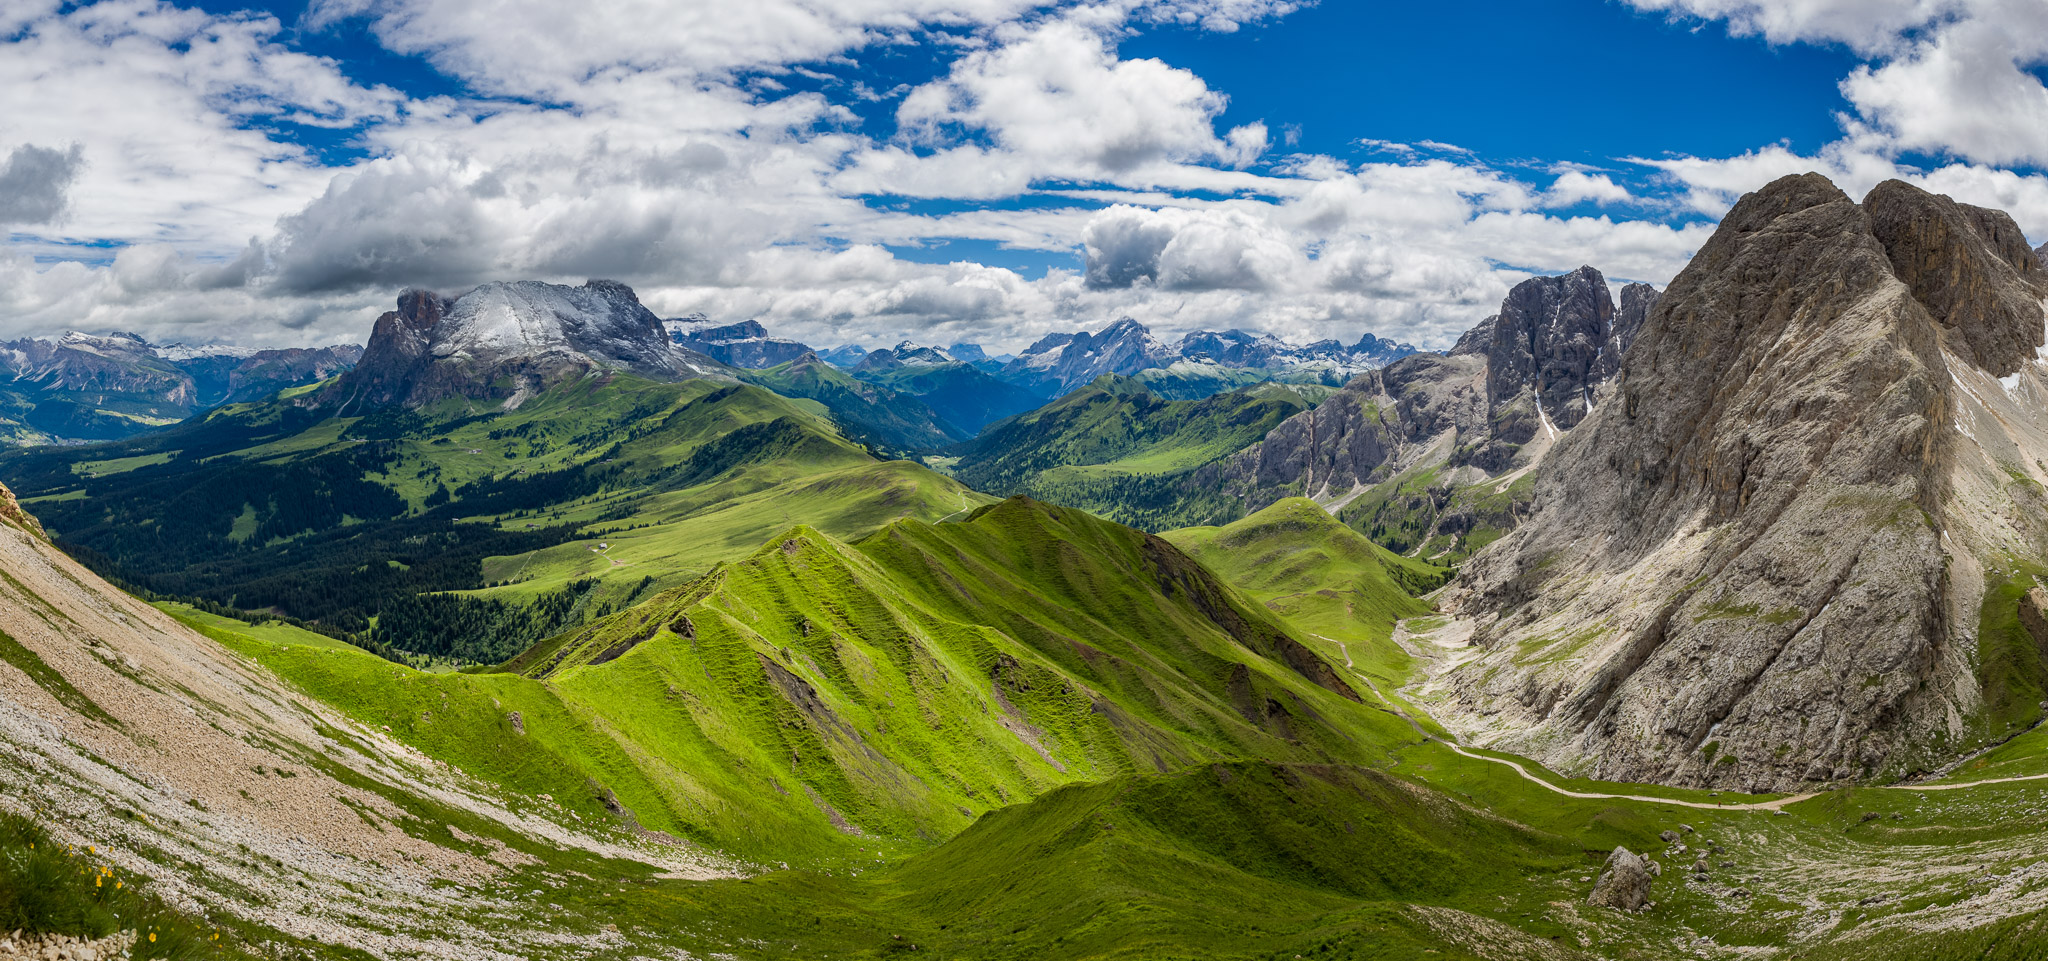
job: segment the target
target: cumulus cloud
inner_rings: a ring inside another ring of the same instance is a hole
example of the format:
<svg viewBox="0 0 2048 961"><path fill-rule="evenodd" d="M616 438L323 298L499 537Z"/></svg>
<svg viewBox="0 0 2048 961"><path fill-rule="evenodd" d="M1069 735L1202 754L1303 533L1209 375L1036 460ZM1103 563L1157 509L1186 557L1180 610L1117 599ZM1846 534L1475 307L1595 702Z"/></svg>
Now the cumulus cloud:
<svg viewBox="0 0 2048 961"><path fill-rule="evenodd" d="M2048 165L2048 88L2037 69L2048 65L2048 5L2036 0L1628 0L1636 7L1724 21L1735 34L1757 34L1773 42L1845 43L1874 61L1856 68L1839 86L1858 117L1855 132L1874 136L1860 146L1891 154L1914 152L1987 164Z"/></svg>
<svg viewBox="0 0 2048 961"><path fill-rule="evenodd" d="M1609 175L1575 170L1567 170L1558 176L1544 196L1544 201L1547 206L1566 207L1587 202L1603 205L1628 202L1633 198L1626 188L1614 182Z"/></svg>
<svg viewBox="0 0 2048 961"><path fill-rule="evenodd" d="M492 92L579 102L592 94L586 82L602 76L645 71L674 71L697 77L728 75L746 69L816 61L871 43L888 41L930 25L973 27L1005 22L1043 5L1046 0L750 0L744 3L623 3L565 4L551 0L488 0L459 4L420 0L314 0L308 21L315 26L351 17L367 17L382 43L397 52L424 55L442 68Z"/></svg>
<svg viewBox="0 0 2048 961"><path fill-rule="evenodd" d="M66 150L23 144L14 149L0 168L0 225L48 224L58 220L65 210L68 190L83 165L82 147L75 144Z"/></svg>
<svg viewBox="0 0 2048 961"><path fill-rule="evenodd" d="M176 242L211 255L228 256L278 217L305 204L331 175L301 148L255 129L251 121L288 126L364 123L390 117L400 96L392 90L355 84L333 62L288 50L274 42L281 25L274 18L249 15L217 16L148 0L86 4L9 4L14 26L0 61L0 136L31 144L70 144L88 163L71 165L64 231L37 234L53 240L80 238L102 243Z"/></svg>
<svg viewBox="0 0 2048 961"><path fill-rule="evenodd" d="M1984 3L1976 16L1943 25L1895 59L1876 67L1862 66L1842 83L1842 93L1871 125L1884 133L1896 149L1938 155L1949 154L1985 163L2048 166L2048 88L2030 68L2048 64L2048 5L2034 0Z"/></svg>
<svg viewBox="0 0 2048 961"><path fill-rule="evenodd" d="M1963 28L1989 22L1997 1L1631 0L1677 16L1718 18L1769 41L1851 43L1873 62L1844 81L1855 110L1839 142L1809 156L1771 145L1734 157L1663 157L1590 166L1494 165L1454 143L1366 141L1373 161L1269 154L1282 117L1225 126L1226 93L1175 63L1122 56L1124 38L1158 23L1218 32L1290 14L1293 0L775 0L736 5L603 4L572 9L539 0L490 0L465 6L416 0L320 0L303 27L359 16L394 51L421 54L487 99L405 96L280 45L274 18L214 15L153 0L85 4L1 4L0 140L64 155L71 164L62 224L24 221L0 256L0 334L118 326L161 339L313 344L362 335L398 287L420 284L453 293L491 279L626 279L658 313L759 319L779 333L819 344L973 340L1015 349L1043 334L1135 317L1167 336L1198 328L1244 327L1301 339L1379 334L1445 347L1523 278L1592 263L1616 279L1668 281L1737 196L1781 174L1820 168L1855 193L1890 175L2013 212L2036 238L2048 236L2048 182L1995 166L2036 151L2041 128L2001 131L1979 121L1999 110L2027 115L2026 83L1998 72L2030 63L2026 36L1998 45ZM930 43L949 60L932 81L883 94L835 80L835 61L884 44ZM1021 271L975 262L921 263L939 243L961 240L1076 256L1075 268ZM1913 86L1947 70L1946 88L2011 93L1986 113L1934 117ZM295 128L334 127L368 157L332 166L296 144ZM868 137L853 106L873 98L897 99L895 137ZM1912 150L1982 158L1915 170L1900 155ZM69 104L103 105L88 125ZM954 202L902 205L903 196Z"/></svg>
<svg viewBox="0 0 2048 961"><path fill-rule="evenodd" d="M282 292L297 294L382 287L458 285L490 268L501 237L487 230L480 191L473 188L481 178L458 162L432 156L406 155L373 161L363 169L336 176L325 193L298 212L281 219L278 226L275 283Z"/></svg>
<svg viewBox="0 0 2048 961"><path fill-rule="evenodd" d="M945 145L961 130L985 133L1008 158L1027 166L1036 179L1113 180L1149 165L1213 160L1239 166L1257 159L1268 145L1264 124L1247 125L1218 136L1214 123L1227 101L1191 71L1154 59L1120 60L1110 34L1122 22L1100 8L1089 8L1057 19L999 29L994 45L957 60L946 78L911 90L897 111L898 122L912 140Z"/></svg>

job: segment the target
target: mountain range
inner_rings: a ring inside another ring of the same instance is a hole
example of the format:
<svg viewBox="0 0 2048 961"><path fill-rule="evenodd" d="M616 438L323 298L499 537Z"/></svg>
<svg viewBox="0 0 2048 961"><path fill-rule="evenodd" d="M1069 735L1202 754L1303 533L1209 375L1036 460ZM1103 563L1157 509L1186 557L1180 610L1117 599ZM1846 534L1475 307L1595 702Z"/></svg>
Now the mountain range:
<svg viewBox="0 0 2048 961"><path fill-rule="evenodd" d="M123 333L95 335L73 332L56 339L24 339L0 344L0 442L11 445L116 439L175 422L220 404L260 399L278 391L319 382L348 369L361 357L362 349L352 344L313 349L256 349L228 346L152 345L138 335Z"/></svg>
<svg viewBox="0 0 2048 961"><path fill-rule="evenodd" d="M127 926L163 937L134 956L349 958L1037 958L2022 959L2048 940L2039 819L2048 750L2048 266L2011 217L1891 180L1858 201L1812 173L1745 195L1667 289L1612 283L1593 266L1523 281L1445 354L1368 341L1301 348L1231 331L1163 343L1134 321L1046 339L1009 361L907 342L840 364L756 325L663 322L621 284L493 283L454 298L407 290L350 369L120 440L0 452L0 910L27 883L95 938Z"/></svg>

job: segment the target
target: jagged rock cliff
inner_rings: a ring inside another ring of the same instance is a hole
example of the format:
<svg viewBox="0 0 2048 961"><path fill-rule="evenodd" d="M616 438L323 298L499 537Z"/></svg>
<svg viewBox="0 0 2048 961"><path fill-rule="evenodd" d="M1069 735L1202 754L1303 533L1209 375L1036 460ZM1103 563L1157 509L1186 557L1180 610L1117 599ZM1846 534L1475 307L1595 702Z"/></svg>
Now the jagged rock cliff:
<svg viewBox="0 0 2048 961"><path fill-rule="evenodd" d="M724 365L673 342L660 319L640 304L632 289L616 282L593 280L578 288L529 281L485 284L452 301L429 291L408 290L400 296L396 310L378 317L363 356L355 368L308 402L338 411L400 403L414 408L453 396L499 400L512 407L550 384L600 370L623 370L666 381L699 376L732 379Z"/></svg>
<svg viewBox="0 0 2048 961"><path fill-rule="evenodd" d="M1622 363L1615 392L1552 450L1536 475L1533 517L1469 565L1445 606L1476 621L1482 656L1437 681L1461 710L1451 723L1564 769L1603 778L1767 790L1901 773L1935 765L1961 747L2006 735L2040 710L2007 675L2039 678L2039 653L1979 650L1986 587L2019 559L2048 557L2048 381L2039 358L2048 278L2007 216L1889 181L1858 205L1818 174L1785 178L1743 199L1647 316Z"/></svg>
<svg viewBox="0 0 2048 961"><path fill-rule="evenodd" d="M1399 550L1454 551L1476 526L1496 533L1515 524L1518 513L1506 487L1541 456L1555 439L1597 406L1618 363L1659 293L1647 284L1627 285L1618 310L1599 271L1584 266L1566 275L1528 279L1511 290L1499 312L1468 331L1448 354L1415 354L1361 376L1313 410L1297 415L1205 478L1244 499L1248 512L1299 492L1353 513L1346 518ZM1471 488L1497 485L1499 497L1473 498Z"/></svg>

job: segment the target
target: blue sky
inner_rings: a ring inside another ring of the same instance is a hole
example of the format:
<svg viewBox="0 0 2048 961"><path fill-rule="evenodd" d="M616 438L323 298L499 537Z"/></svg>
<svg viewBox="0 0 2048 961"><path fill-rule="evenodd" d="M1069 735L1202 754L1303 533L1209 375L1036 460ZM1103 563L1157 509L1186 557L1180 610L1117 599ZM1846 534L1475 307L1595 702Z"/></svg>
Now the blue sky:
<svg viewBox="0 0 2048 961"><path fill-rule="evenodd" d="M491 279L626 279L657 312L759 320L815 343L980 340L1007 346L1132 315L1164 334L1235 325L1301 340L1375 333L1443 347L1524 277L1592 263L1614 279L1667 283L1737 195L1781 174L1820 169L1855 196L1890 175L2013 212L2037 242L2048 239L2048 6L2023 0L1689 0L1431 5L1277 0L780 0L568 7L545 0L331 0L279 4L23 1L0 14L0 182L25 200L0 207L0 335L125 326L158 339L304 343L357 339L404 285L458 291Z"/></svg>

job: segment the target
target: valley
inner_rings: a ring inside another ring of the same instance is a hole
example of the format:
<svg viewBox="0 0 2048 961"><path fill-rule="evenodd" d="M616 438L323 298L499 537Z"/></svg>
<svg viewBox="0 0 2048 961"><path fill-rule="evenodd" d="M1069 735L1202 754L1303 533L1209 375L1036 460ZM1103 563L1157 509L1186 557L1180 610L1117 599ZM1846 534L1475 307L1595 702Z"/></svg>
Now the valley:
<svg viewBox="0 0 2048 961"><path fill-rule="evenodd" d="M2005 215L1891 182L1857 200L1813 174L1750 193L1668 288L1612 283L1594 267L1527 279L1445 353L1199 332L1170 345L1129 320L994 359L973 345L822 352L751 323L661 320L624 284L494 283L454 296L407 290L351 367L98 444L23 446L0 456L0 888L67 894L0 900L0 925L94 937L142 930L131 957L451 958L2025 959L2048 943L2048 734L2047 468L2048 272Z"/></svg>

